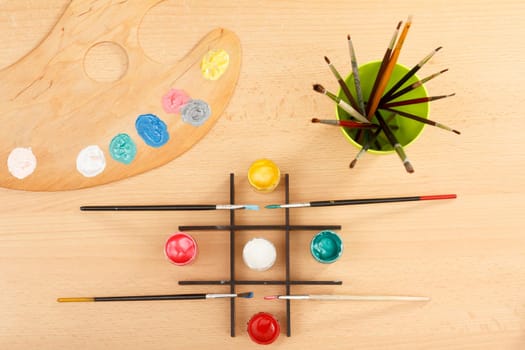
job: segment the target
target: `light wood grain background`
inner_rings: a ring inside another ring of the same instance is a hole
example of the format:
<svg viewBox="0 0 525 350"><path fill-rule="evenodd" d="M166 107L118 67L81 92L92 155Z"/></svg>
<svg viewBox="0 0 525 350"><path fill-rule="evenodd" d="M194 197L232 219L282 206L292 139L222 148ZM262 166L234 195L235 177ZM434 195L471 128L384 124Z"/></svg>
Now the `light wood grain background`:
<svg viewBox="0 0 525 350"><path fill-rule="evenodd" d="M296 292L429 295L433 300L427 304L298 302L292 304L292 338L283 335L270 347L292 349L525 349L525 304L524 161L522 128L523 80L525 74L524 13L523 1L306 1L191 1L167 0L146 13L139 35L143 48L152 59L173 65L207 32L216 27L227 27L240 37L243 49L241 77L230 105L208 135L188 152L165 166L136 177L91 189L53 193L35 193L0 189L0 349L203 349L260 348L248 339L244 324L257 311L272 311L285 327L284 304L261 300L264 295L284 292L280 287L253 287L257 299L238 301L237 338L229 337L229 305L226 301L88 304L56 304L56 297L153 293L226 292L227 288L178 287L177 280L228 278L228 233L195 232L200 250L198 260L189 267L176 267L166 262L162 252L164 240L181 225L228 223L227 213L80 213L77 207L89 204L138 204L227 202L229 172L236 173L238 201L263 205L281 201L282 189L267 196L251 191L245 175L251 161L269 156L290 176L292 201L451 193L458 193L458 200L349 207L300 209L292 211L293 224L341 224L346 251L339 262L323 267L309 256L308 245L313 233L299 232L292 235L292 276L297 279L343 279L343 286L291 289ZM326 54L341 70L349 68L346 34L351 33L361 63L381 58L396 22L413 13L414 21L399 60L410 67L436 46L445 47L421 71L421 77L447 67L450 71L426 86L431 94L457 92L457 96L431 105L431 117L464 132L459 136L429 127L407 151L417 172L408 176L396 156L365 156L352 172L347 165L356 152L336 129L309 124L310 117L333 117L332 103L311 90L316 81L335 91L337 87L322 58ZM0 0L0 67L8 67L39 44L69 3L63 0ZM280 254L275 267L265 273L254 273L245 268L238 253L238 278L280 278L284 275L283 240L279 232L246 232L238 234L238 252L249 238L262 235L274 241ZM239 212L239 223L281 223L282 211Z"/></svg>

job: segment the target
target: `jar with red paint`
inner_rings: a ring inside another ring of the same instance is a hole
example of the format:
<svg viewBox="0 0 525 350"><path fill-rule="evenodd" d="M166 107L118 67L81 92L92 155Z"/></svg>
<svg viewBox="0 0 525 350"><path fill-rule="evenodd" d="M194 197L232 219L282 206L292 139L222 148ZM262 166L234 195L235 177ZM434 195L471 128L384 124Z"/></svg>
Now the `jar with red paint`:
<svg viewBox="0 0 525 350"><path fill-rule="evenodd" d="M250 337L254 342L258 344L267 345L273 343L278 337L280 333L280 326L278 320L272 315L268 313L264 312L260 312L256 314L249 320L247 330Z"/></svg>
<svg viewBox="0 0 525 350"><path fill-rule="evenodd" d="M197 244L193 237L183 232L178 232L169 237L165 244L165 254L169 261L176 265L182 266L190 263L196 259L197 253Z"/></svg>

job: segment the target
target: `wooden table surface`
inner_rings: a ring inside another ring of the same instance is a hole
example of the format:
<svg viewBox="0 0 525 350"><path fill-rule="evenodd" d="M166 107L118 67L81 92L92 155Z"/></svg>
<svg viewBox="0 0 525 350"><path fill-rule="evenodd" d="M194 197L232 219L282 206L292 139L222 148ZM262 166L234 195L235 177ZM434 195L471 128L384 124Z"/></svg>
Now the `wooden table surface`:
<svg viewBox="0 0 525 350"><path fill-rule="evenodd" d="M361 1L168 1L160 3L145 15L139 36L145 52L155 60L174 65L208 31L222 26L236 32L243 45L242 69L237 89L223 116L201 142L167 165L138 176L99 187L67 192L38 193L0 189L0 349L204 349L259 348L246 334L246 322L256 311L271 311L285 328L285 303L264 301L263 295L284 293L284 287L267 286L238 288L255 291L256 299L237 301L236 338L230 338L228 301L207 301L59 304L56 297L203 292L228 292L228 287L180 287L176 281L191 279L229 279L228 233L195 232L200 252L195 264L179 268L167 262L162 251L165 239L181 225L228 224L229 214L221 212L84 213L77 208L89 204L139 204L228 202L228 175L235 172L237 201L262 205L281 202L283 187L268 196L253 192L245 178L250 162L262 157L272 158L290 178L291 201L457 193L457 200L300 209L291 210L291 224L341 224L345 250L342 258L332 265L320 265L308 253L312 232L291 233L291 274L294 279L343 280L343 286L292 287L292 293L425 295L433 298L429 303L292 302L292 335L289 339L284 332L270 348L297 349L525 349L525 241L523 220L525 187L523 141L521 131L525 54L523 17L525 5L522 1ZM311 117L333 118L333 103L311 90L315 82L337 91L337 85L323 60L325 54L339 67L350 67L345 34L351 33L360 63L381 58L396 23L411 14L415 17L398 62L411 67L438 45L444 47L421 71L420 77L448 67L450 71L426 85L431 95L454 92L457 96L431 104L431 118L463 131L460 136L429 126L407 151L416 171L408 175L395 155L366 155L352 171L347 167L357 150L334 128L310 124ZM8 67L29 52L45 37L69 2L65 1L0 0L0 67ZM236 277L246 279L279 279L284 277L284 241L282 232L238 232ZM268 272L253 272L244 267L240 253L245 242L256 235L268 238L278 247L277 264ZM283 211L237 212L238 224L282 223ZM112 68L103 62L101 74L111 74Z"/></svg>

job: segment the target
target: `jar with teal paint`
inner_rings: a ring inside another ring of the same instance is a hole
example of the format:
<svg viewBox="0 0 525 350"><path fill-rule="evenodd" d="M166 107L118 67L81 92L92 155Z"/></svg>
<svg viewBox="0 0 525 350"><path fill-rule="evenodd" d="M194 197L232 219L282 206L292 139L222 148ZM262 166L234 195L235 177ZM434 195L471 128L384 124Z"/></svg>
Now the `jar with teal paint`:
<svg viewBox="0 0 525 350"><path fill-rule="evenodd" d="M340 237L333 231L326 230L320 232L314 236L311 242L310 246L310 250L312 255L318 262L327 264L332 263L338 260L341 256L343 252L343 243Z"/></svg>

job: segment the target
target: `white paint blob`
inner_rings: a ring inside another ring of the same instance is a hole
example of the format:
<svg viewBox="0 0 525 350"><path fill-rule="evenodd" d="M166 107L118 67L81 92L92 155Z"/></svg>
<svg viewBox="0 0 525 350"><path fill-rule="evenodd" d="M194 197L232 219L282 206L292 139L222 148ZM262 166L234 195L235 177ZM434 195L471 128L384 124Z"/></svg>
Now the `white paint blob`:
<svg viewBox="0 0 525 350"><path fill-rule="evenodd" d="M251 269L258 271L263 271L267 270L271 268L275 262L276 258L276 249L274 245L269 241L263 238L254 238L245 244L243 251L243 259L246 265Z"/></svg>
<svg viewBox="0 0 525 350"><path fill-rule="evenodd" d="M106 163L104 154L100 147L96 145L90 145L79 152L76 162L77 169L83 176L88 177L93 177L99 175L105 169Z"/></svg>
<svg viewBox="0 0 525 350"><path fill-rule="evenodd" d="M25 148L19 147L12 150L8 157L7 164L8 162L8 169L11 174L18 179L22 179L32 174L36 168L37 162L35 155L33 153L31 148Z"/></svg>

